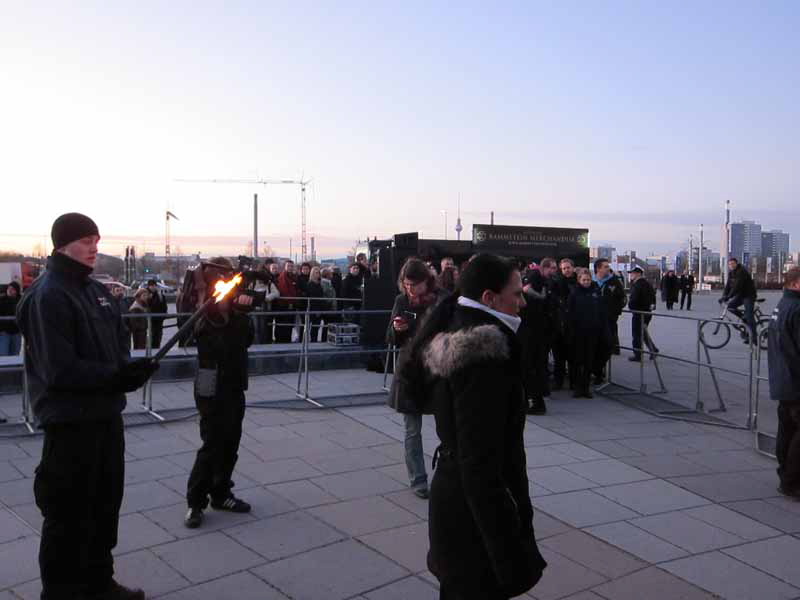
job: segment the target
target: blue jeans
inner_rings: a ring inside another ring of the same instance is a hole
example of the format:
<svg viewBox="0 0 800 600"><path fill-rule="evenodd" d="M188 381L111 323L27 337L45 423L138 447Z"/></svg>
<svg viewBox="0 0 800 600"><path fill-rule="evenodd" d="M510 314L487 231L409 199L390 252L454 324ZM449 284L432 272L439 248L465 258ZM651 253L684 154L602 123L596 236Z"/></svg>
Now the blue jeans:
<svg viewBox="0 0 800 600"><path fill-rule="evenodd" d="M0 333L0 356L15 356L19 355L21 347L21 334L19 333L14 334L4 333Z"/></svg>
<svg viewBox="0 0 800 600"><path fill-rule="evenodd" d="M418 414L404 413L405 433L405 458L410 484L412 488L427 487L427 477L421 432L422 428L422 415Z"/></svg>
<svg viewBox="0 0 800 600"><path fill-rule="evenodd" d="M736 315L744 321L749 327L751 334L750 339L751 343L756 343L757 336L756 333L756 325L754 315L754 310L755 302L753 298L746 298L736 297L728 302L728 310ZM741 306L745 307L743 312L737 309Z"/></svg>

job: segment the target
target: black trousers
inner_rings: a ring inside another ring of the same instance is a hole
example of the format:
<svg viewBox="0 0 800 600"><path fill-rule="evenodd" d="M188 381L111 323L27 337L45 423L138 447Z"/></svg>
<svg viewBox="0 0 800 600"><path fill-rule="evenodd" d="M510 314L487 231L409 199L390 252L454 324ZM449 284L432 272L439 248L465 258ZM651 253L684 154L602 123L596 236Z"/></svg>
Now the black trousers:
<svg viewBox="0 0 800 600"><path fill-rule="evenodd" d="M633 340L634 356L641 358L642 352L642 341L651 352L656 352L657 349L649 333L642 324L649 324L652 318L652 315L644 315L637 313L632 315L632 336Z"/></svg>
<svg viewBox="0 0 800 600"><path fill-rule="evenodd" d="M50 425L45 427L41 462L36 469L34 484L35 500L44 517L39 554L43 600L73 599L87 593L103 592L109 585L114 572L112 550L117 544L119 514L124 490L124 435L122 418L118 416L109 421Z"/></svg>
<svg viewBox="0 0 800 600"><path fill-rule="evenodd" d="M680 299L680 308L684 310L684 305L686 301L686 306L687 310L691 310L692 302L692 292L688 292L682 289Z"/></svg>
<svg viewBox="0 0 800 600"><path fill-rule="evenodd" d="M163 321L154 322L152 326L152 348L160 348L162 342L163 336L163 332L164 328Z"/></svg>
<svg viewBox="0 0 800 600"><path fill-rule="evenodd" d="M787 491L800 492L800 406L779 403L777 408L779 421L776 442L776 455L779 465L777 470L782 487Z"/></svg>
<svg viewBox="0 0 800 600"><path fill-rule="evenodd" d="M592 344L585 340L576 346L572 362L570 366L571 369L570 380L573 387L576 391L584 393L588 392L591 381L592 372L596 369L596 362L598 350L598 343Z"/></svg>
<svg viewBox="0 0 800 600"><path fill-rule="evenodd" d="M208 499L223 501L229 496L234 485L232 476L238 457L238 451L242 434L242 423L245 411L245 396L243 391L228 391L211 398L195 396L195 402L200 414L200 432L202 443L189 477L187 489L187 500L189 507L203 509L208 505Z"/></svg>
<svg viewBox="0 0 800 600"><path fill-rule="evenodd" d="M554 361L554 368L553 377L557 384L562 384L568 372L568 365L572 353L568 338L564 335L557 335L553 342L552 348Z"/></svg>
<svg viewBox="0 0 800 600"><path fill-rule="evenodd" d="M527 398L539 400L549 394L548 373L548 349L543 341L541 332L526 333L523 339L523 382Z"/></svg>

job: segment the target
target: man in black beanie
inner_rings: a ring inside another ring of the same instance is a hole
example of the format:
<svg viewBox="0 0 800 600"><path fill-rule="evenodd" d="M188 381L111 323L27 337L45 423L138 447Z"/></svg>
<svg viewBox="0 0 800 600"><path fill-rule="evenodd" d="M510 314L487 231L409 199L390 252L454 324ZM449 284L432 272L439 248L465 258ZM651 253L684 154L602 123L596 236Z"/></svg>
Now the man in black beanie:
<svg viewBox="0 0 800 600"><path fill-rule="evenodd" d="M145 600L144 591L127 589L114 580L112 549L116 546L119 516L124 486L124 441L122 412L126 404L126 393L141 387L158 367L149 359L130 360L125 329L118 304L102 284L90 278L97 258L98 227L88 216L70 212L57 218L52 227L53 254L48 259L47 272L33 283L17 308L17 319L26 341L25 366L36 425L44 430L43 454L34 479L34 495L44 518L39 555L43 600Z"/></svg>

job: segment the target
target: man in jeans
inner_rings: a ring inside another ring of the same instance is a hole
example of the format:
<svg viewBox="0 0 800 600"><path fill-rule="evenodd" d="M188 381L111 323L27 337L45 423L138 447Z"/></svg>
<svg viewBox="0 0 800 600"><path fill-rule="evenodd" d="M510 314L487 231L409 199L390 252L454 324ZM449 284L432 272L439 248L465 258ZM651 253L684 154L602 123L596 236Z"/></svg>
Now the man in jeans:
<svg viewBox="0 0 800 600"><path fill-rule="evenodd" d="M800 268L796 267L789 270L784 277L785 287L782 298L773 312L768 331L768 361L770 397L779 402L777 411L779 421L776 442L776 455L779 465L777 470L780 480L779 491L785 495L800 499Z"/></svg>
<svg viewBox="0 0 800 600"><path fill-rule="evenodd" d="M748 326L750 333L749 339L744 333L743 338L746 343L756 343L756 325L754 315L754 309L757 296L755 284L749 272L740 264L736 258L732 258L728 261L729 275L722 297L719 301L720 305L727 302L727 309L745 322ZM744 310L739 310L742 305Z"/></svg>

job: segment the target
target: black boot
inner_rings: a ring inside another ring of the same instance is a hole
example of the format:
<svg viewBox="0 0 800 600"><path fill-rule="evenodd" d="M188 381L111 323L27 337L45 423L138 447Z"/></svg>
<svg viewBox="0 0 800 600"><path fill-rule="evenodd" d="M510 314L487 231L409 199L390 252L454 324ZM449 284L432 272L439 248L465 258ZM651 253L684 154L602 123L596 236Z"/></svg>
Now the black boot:
<svg viewBox="0 0 800 600"><path fill-rule="evenodd" d="M528 399L528 407L527 411L526 411L528 415L538 415L540 416L546 414L546 406L545 402L543 398Z"/></svg>

